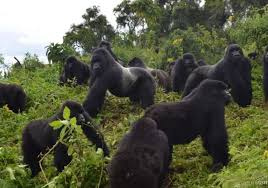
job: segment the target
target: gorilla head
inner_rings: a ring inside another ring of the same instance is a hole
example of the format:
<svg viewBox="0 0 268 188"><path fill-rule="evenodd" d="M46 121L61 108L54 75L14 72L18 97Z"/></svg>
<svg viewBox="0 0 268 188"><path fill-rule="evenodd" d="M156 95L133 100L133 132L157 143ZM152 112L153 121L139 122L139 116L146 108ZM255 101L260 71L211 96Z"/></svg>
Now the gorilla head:
<svg viewBox="0 0 268 188"><path fill-rule="evenodd" d="M173 91L182 92L184 88L186 81L188 77L192 72L192 71L198 67L197 63L195 61L193 54L189 53L185 53L182 58L182 59L177 60L173 69L171 73L172 85Z"/></svg>
<svg viewBox="0 0 268 188"><path fill-rule="evenodd" d="M146 68L146 66L143 61L139 58L138 57L134 57L133 59L129 61L128 66L131 67L137 67Z"/></svg>
<svg viewBox="0 0 268 188"><path fill-rule="evenodd" d="M56 114L50 118L41 120L36 120L31 122L24 128L22 138L22 143L23 159L24 163L28 165L32 172L32 176L37 175L40 170L39 161L41 158L40 154L46 153L47 149L52 147L56 144L62 128L55 130L48 124L56 120L63 120L63 112L65 107L68 107L70 110L70 118L75 117L77 121L77 125L80 125L85 135L92 143L96 145L96 148L102 148L105 156L109 155L109 151L101 133L97 131L94 127L89 124L91 121L90 117L81 105L75 102L71 101L66 101L62 106L60 111ZM58 171L62 171L66 165L70 162L72 158L68 154L68 149L66 145L59 143L54 150L54 163Z"/></svg>
<svg viewBox="0 0 268 188"><path fill-rule="evenodd" d="M104 52L105 51L99 50L95 50L92 57L91 62L91 69L93 73L93 76L99 76L105 72L105 71L109 70L114 63L114 61L113 57L109 56L109 54Z"/></svg>
<svg viewBox="0 0 268 188"><path fill-rule="evenodd" d="M224 58L229 61L232 61L233 62L241 60L243 57L244 59L244 55L242 50L238 44L231 44L227 47Z"/></svg>
<svg viewBox="0 0 268 188"><path fill-rule="evenodd" d="M143 118L134 123L130 132L125 135L121 141L119 145L118 149L116 153L113 157L109 167L109 173L111 188L159 188L168 170L168 162L169 156L168 140L166 136L162 131L157 129L157 126L155 121L149 118Z"/></svg>

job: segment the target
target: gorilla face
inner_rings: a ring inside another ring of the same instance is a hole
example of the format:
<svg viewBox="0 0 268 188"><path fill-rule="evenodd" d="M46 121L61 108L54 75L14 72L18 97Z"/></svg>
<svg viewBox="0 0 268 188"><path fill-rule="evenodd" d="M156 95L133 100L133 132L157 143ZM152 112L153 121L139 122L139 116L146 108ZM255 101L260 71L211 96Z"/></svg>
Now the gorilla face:
<svg viewBox="0 0 268 188"><path fill-rule="evenodd" d="M146 68L145 64L143 62L140 58L136 57L134 57L128 64L129 67L137 67Z"/></svg>
<svg viewBox="0 0 268 188"><path fill-rule="evenodd" d="M100 54L101 53L94 53L93 57L92 55L91 64L91 69L94 75L98 76L102 74L106 69L106 68L108 65L107 60L106 62L105 56ZM97 52L97 51L98 50L94 51Z"/></svg>
<svg viewBox="0 0 268 188"><path fill-rule="evenodd" d="M195 63L195 61L194 57L191 53L187 53L183 55L183 63L186 68L187 73L188 72L192 72L197 66Z"/></svg>
<svg viewBox="0 0 268 188"><path fill-rule="evenodd" d="M227 92L228 87L225 83L221 81L213 80L212 80L207 79L202 82L201 83L199 87L199 91L205 96L209 99L213 99L217 101L223 101L224 104L228 104L231 100L231 96L229 92L228 90Z"/></svg>
<svg viewBox="0 0 268 188"><path fill-rule="evenodd" d="M78 125L82 125L85 124L90 121L90 117L89 115L80 104L76 103L72 101L66 101L63 105L61 111L62 113L65 107L67 107L72 110L71 111L70 117L76 117L77 123Z"/></svg>
<svg viewBox="0 0 268 188"><path fill-rule="evenodd" d="M226 54L227 57L231 59L238 60L244 57L243 52L239 45L235 44L231 44L227 49Z"/></svg>

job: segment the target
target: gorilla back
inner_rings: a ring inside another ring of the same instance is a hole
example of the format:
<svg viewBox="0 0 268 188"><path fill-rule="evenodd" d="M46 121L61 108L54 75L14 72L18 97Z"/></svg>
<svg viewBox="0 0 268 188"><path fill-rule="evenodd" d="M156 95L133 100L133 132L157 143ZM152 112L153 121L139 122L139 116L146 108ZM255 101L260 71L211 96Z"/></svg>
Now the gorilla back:
<svg viewBox="0 0 268 188"><path fill-rule="evenodd" d="M154 103L155 85L154 79L148 71L142 68L135 67L131 68L126 68L116 62L109 52L103 48L97 48L93 53L91 64L92 73L93 73L91 80L91 88L86 99L83 104L83 105L86 110L91 116L95 116L99 111L103 105L106 92L108 90L114 95L120 97L129 97L132 102L141 103L142 108L146 108Z"/></svg>
<svg viewBox="0 0 268 188"><path fill-rule="evenodd" d="M183 93L183 97L189 94L194 88L198 86L201 81L207 78L215 80L219 80L225 82L231 89L231 94L234 100L239 106L244 107L251 104L252 97L251 74L251 65L249 60L244 57L242 49L236 44L230 44L227 49L223 59L218 62L217 64L209 66L202 66L193 71L187 80Z"/></svg>
<svg viewBox="0 0 268 188"><path fill-rule="evenodd" d="M220 81L212 80L205 80L186 97L181 102L175 103L164 103L151 106L145 113L144 117L149 117L156 121L158 128L166 134L168 138L170 149L170 156L173 149L173 145L180 144L185 144L190 142L200 135L202 139L204 147L213 159L213 163L212 170L216 172L219 168L228 163L228 143L224 115L224 107L230 100L230 95L226 93L227 85Z"/></svg>

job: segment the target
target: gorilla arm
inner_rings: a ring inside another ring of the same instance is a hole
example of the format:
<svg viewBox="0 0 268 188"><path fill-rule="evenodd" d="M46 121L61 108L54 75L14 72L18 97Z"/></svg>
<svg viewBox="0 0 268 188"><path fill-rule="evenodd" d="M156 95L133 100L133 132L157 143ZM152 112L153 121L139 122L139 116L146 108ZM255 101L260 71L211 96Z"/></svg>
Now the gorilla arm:
<svg viewBox="0 0 268 188"><path fill-rule="evenodd" d="M89 141L91 141L95 146L96 144L96 149L98 148L102 148L104 156L109 156L109 150L106 144L102 134L98 131L96 126L92 125L91 120L90 121L90 122L86 124L82 124L81 129L82 127L83 132L86 136Z"/></svg>
<svg viewBox="0 0 268 188"><path fill-rule="evenodd" d="M251 104L252 96L251 77L251 67L249 63L250 62L246 62L242 61L244 62L238 62L241 63L242 67L239 68L242 70L238 70L238 69L233 67L229 67L226 69L224 69L229 71L227 72L229 73L225 74L225 78L230 86L231 86L231 93L234 100L236 102L241 106L244 107Z"/></svg>
<svg viewBox="0 0 268 188"><path fill-rule="evenodd" d="M83 102L83 106L88 113L91 117L96 117L96 116L100 110L104 102L106 91L108 89L110 81L104 78L106 77L100 77L102 78L97 78L90 89L89 93L86 98L87 99Z"/></svg>

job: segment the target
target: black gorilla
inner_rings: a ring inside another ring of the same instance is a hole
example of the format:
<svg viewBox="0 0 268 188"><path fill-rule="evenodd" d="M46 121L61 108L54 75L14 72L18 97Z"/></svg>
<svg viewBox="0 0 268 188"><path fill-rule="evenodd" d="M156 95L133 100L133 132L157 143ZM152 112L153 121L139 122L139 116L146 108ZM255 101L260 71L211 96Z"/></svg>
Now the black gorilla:
<svg viewBox="0 0 268 188"><path fill-rule="evenodd" d="M170 152L170 157L173 151L173 145L180 144L186 144L190 142L200 135L202 139L204 148L212 156L213 160L212 171L217 171L224 165L228 165L228 140L225 123L224 114L224 107L230 100L230 95L225 90L227 89L227 85L220 81L212 80L204 80L203 82L181 101L176 103L167 103L157 104L152 106L146 110L144 117L149 117L156 121L158 128L164 132L168 137Z"/></svg>
<svg viewBox="0 0 268 188"><path fill-rule="evenodd" d="M197 61L198 66L202 66L207 65L205 61L202 59L201 59Z"/></svg>
<svg viewBox="0 0 268 188"><path fill-rule="evenodd" d="M160 130L158 130L155 121L149 118L144 118L137 121L133 126L130 132L124 136L120 143L119 147L116 153L113 157L109 167L109 173L111 188L159 188L161 185L166 174L167 174L169 163L169 154L168 141L166 135Z"/></svg>
<svg viewBox="0 0 268 188"><path fill-rule="evenodd" d="M244 107L251 104L252 97L251 74L251 65L249 60L244 57L242 49L236 44L230 44L227 49L223 59L218 62L217 64L209 66L202 66L196 69L189 77L186 84L183 92L183 96L188 95L191 91L193 89L198 86L198 85L202 80L207 78L215 80L219 80L225 82L231 89L231 93L233 98L235 102L239 104L239 106Z"/></svg>
<svg viewBox="0 0 268 188"><path fill-rule="evenodd" d="M252 52L248 54L248 58L249 58L253 60L257 59L258 54L255 50L255 52Z"/></svg>
<svg viewBox="0 0 268 188"><path fill-rule="evenodd" d="M86 111L92 116L96 116L103 104L106 92L108 90L114 95L120 97L129 97L132 102L141 102L142 107L145 108L153 104L154 102L155 87L155 83L153 78L149 72L144 69L136 67L126 68L116 62L109 52L103 48L99 48L93 52L93 55L91 61L92 76L91 83L91 88L86 99L83 104Z"/></svg>
<svg viewBox="0 0 268 188"><path fill-rule="evenodd" d="M71 80L75 78L78 85L87 84L90 77L91 73L89 65L86 64L76 59L77 58L73 56L69 56L71 57L68 57L64 66L64 69L60 77L60 84L63 84L68 82L68 80Z"/></svg>
<svg viewBox="0 0 268 188"><path fill-rule="evenodd" d="M268 45L265 50L264 56L263 59L263 74L264 72L263 77L263 87L265 99L266 104L268 101Z"/></svg>
<svg viewBox="0 0 268 188"><path fill-rule="evenodd" d="M15 84L6 84L0 83L0 107L2 107L7 104L8 108L14 112L17 113L21 112L25 110L26 100L26 95L22 87Z"/></svg>
<svg viewBox="0 0 268 188"><path fill-rule="evenodd" d="M22 148L24 159L23 158L24 163L28 165L32 172L32 176L35 176L40 171L39 160L41 159L39 154L42 153L44 154L46 152L47 148L51 148L56 143L60 133L61 129L54 130L49 124L54 121L59 119L63 120L63 111L66 106L70 109L71 113L70 117L76 117L77 120L77 124L82 126L83 132L89 140L91 140L93 144L95 144L97 148L102 148L105 156L109 155L109 151L105 142L102 135L94 128L88 124L91 120L89 116L80 104L72 101L66 101L62 106L60 112L53 116L48 119L42 120L36 120L31 122L24 128L22 138ZM54 151L54 163L58 171L62 171L66 165L70 163L72 157L67 154L68 149L66 145L60 143L56 147Z"/></svg>
<svg viewBox="0 0 268 188"><path fill-rule="evenodd" d="M167 72L163 71L164 70L148 68L140 58L136 57L133 58L133 59L129 61L128 66L131 67L139 67L147 69L153 76L156 80L159 86L163 88L164 88L165 92L169 92L171 89L171 81L169 76Z"/></svg>
<svg viewBox="0 0 268 188"><path fill-rule="evenodd" d="M185 86L186 81L188 77L194 69L196 69L198 66L192 53L185 53L182 58L183 59L178 59L175 64L173 69L172 70L171 75L172 85L173 91L180 92L178 93L182 92Z"/></svg>

